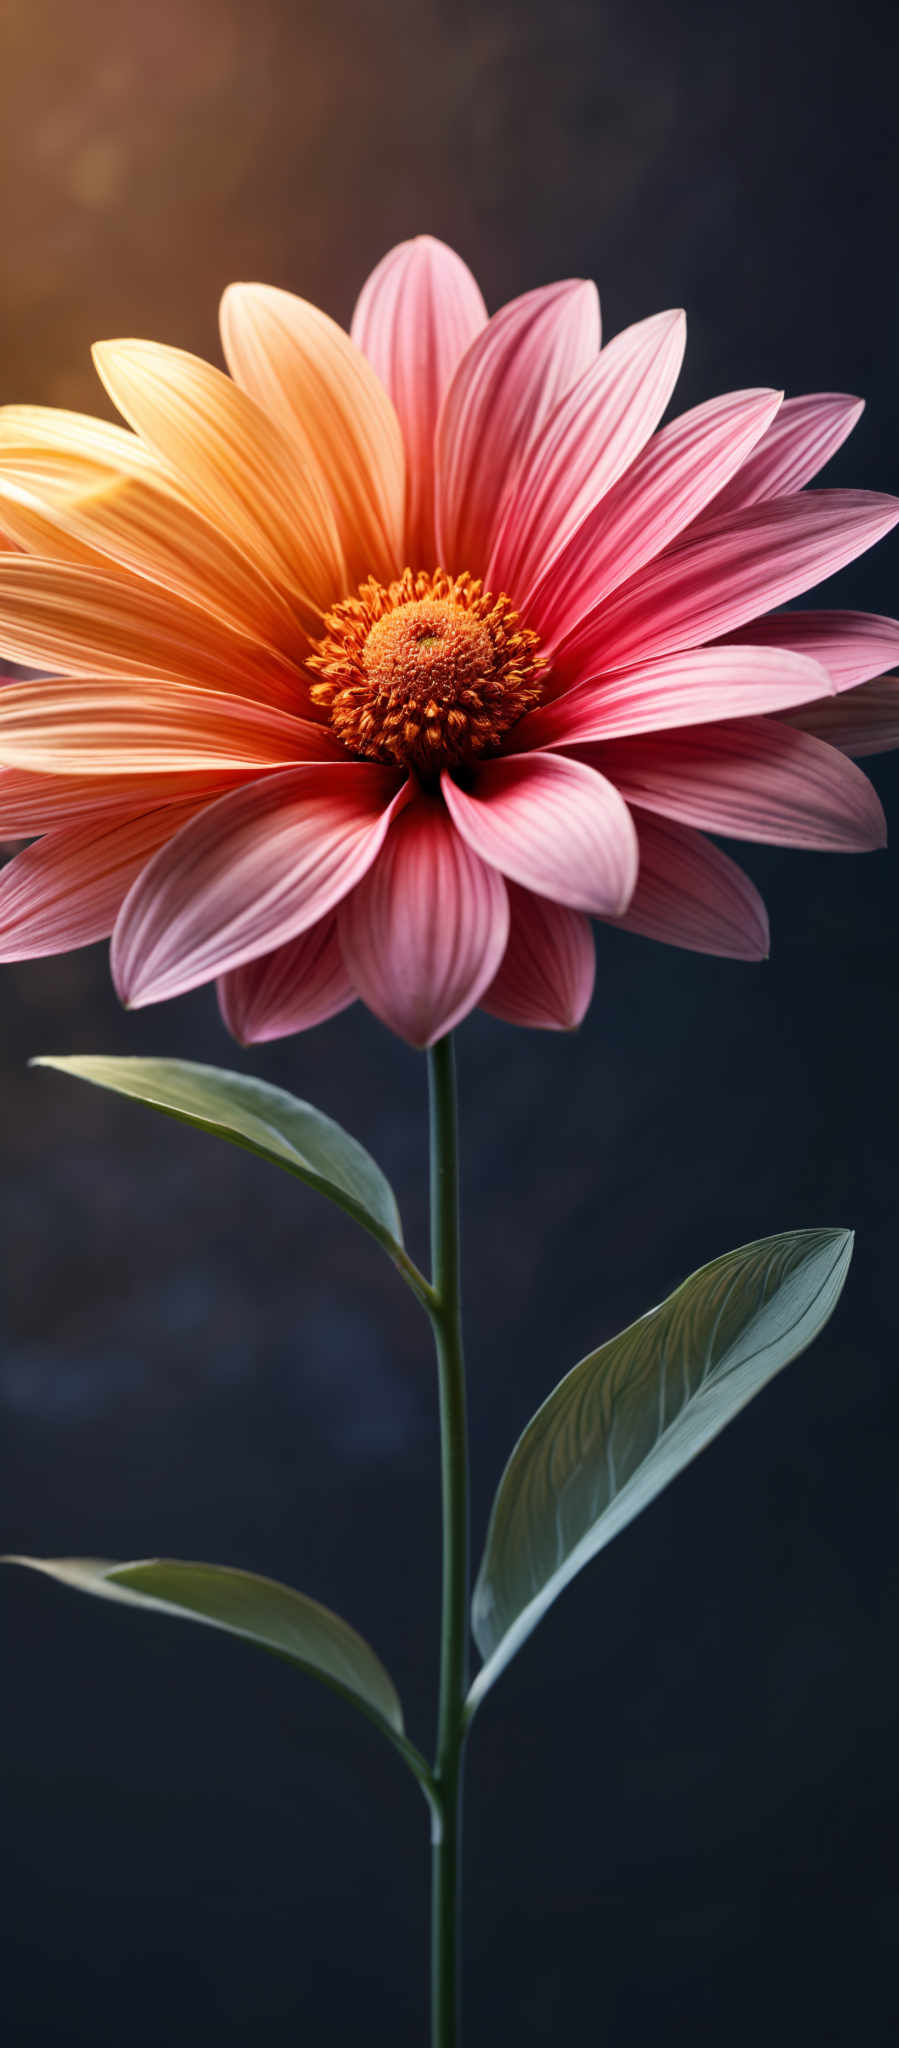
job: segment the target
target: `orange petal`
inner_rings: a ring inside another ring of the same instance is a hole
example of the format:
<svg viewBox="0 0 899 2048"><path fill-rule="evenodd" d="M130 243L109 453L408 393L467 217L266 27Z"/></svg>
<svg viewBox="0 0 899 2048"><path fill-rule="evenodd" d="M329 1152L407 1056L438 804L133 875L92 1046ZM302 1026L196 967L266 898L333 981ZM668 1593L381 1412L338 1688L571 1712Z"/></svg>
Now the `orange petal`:
<svg viewBox="0 0 899 2048"><path fill-rule="evenodd" d="M50 407L23 405L9 405L0 409L0 448L7 452L13 449L39 447L50 453L70 454L129 475L151 477L166 474L166 465L136 434L118 425L92 416Z"/></svg>
<svg viewBox="0 0 899 2048"><path fill-rule="evenodd" d="M328 728L237 696L165 681L73 677L60 679L46 678L9 683L0 690L0 764L38 772L101 776L112 773L134 775L226 769L268 769L311 761L346 761L344 750Z"/></svg>
<svg viewBox="0 0 899 2048"><path fill-rule="evenodd" d="M344 589L344 567L333 514L313 472L303 466L296 446L252 399L222 373L184 351L144 341L118 340L96 345L93 356L100 375L118 409L179 474L216 523L224 523L233 537L258 559L272 579L297 596L312 624Z"/></svg>
<svg viewBox="0 0 899 2048"><path fill-rule="evenodd" d="M76 454L37 447L6 448L0 433L0 528L33 554L109 568L110 559L126 572L144 576L212 611L239 630L264 639L291 656L301 654L304 637L287 600L239 546L159 477L132 475Z"/></svg>
<svg viewBox="0 0 899 2048"><path fill-rule="evenodd" d="M405 457L399 420L383 385L356 344L322 311L289 292L257 284L234 284L223 294L220 319L223 348L232 376L293 440L333 506L352 582L372 574L387 582L402 569Z"/></svg>
<svg viewBox="0 0 899 2048"><path fill-rule="evenodd" d="M102 556L92 547L84 543L60 525L36 495L0 472L0 545L6 544L49 560L96 567L102 565Z"/></svg>
<svg viewBox="0 0 899 2048"><path fill-rule="evenodd" d="M0 560L0 651L24 665L115 676L161 676L214 689L230 688L251 698L302 708L305 692L299 672L280 655L234 632L208 612L142 580L125 578L113 571L10 554Z"/></svg>

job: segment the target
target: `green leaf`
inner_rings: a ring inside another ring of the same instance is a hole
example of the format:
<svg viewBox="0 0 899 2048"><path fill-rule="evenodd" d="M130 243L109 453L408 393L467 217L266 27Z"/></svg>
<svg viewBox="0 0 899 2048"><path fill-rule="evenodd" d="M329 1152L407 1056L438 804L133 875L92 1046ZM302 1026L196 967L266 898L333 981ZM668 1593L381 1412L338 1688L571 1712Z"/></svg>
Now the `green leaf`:
<svg viewBox="0 0 899 2048"><path fill-rule="evenodd" d="M244 1571L216 1565L160 1559L120 1563L91 1559L67 1558L45 1559L19 1556L0 1560L35 1570L76 1589L105 1599L198 1622L246 1639L295 1664L359 1706L395 1736L402 1736L403 1720L399 1697L388 1673L366 1641L335 1613L283 1584Z"/></svg>
<svg viewBox="0 0 899 2048"><path fill-rule="evenodd" d="M715 1260L688 1278L669 1299L576 1365L532 1418L512 1453L498 1488L473 1601L472 1627L485 1662L469 1694L472 1711L564 1587L620 1530L624 1528L778 1371L805 1349L828 1319L841 1292L852 1253L852 1234L839 1229L787 1233L750 1244Z"/></svg>
<svg viewBox="0 0 899 2048"><path fill-rule="evenodd" d="M145 1103L178 1120L216 1134L284 1168L330 1198L372 1233L393 1254L402 1250L402 1230L396 1201L390 1184L368 1152L338 1124L307 1103L278 1088L239 1073L187 1061L151 1058L90 1056L42 1056L30 1064L55 1069Z"/></svg>

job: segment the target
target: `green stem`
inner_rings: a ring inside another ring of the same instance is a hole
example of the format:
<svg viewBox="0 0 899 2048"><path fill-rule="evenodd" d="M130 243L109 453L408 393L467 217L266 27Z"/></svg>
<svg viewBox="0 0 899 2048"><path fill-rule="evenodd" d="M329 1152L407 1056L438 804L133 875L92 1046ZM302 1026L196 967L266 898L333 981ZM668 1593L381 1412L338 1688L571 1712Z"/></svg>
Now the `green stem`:
<svg viewBox="0 0 899 2048"><path fill-rule="evenodd" d="M429 1050L432 1275L433 1301L430 1311L437 1355L440 1406L443 1531L442 1623L438 1726L432 1834L431 2048L459 2048L459 1952L462 1770L466 1731L465 1704L468 1668L468 1478L465 1383L461 1327L457 1108L454 1051L450 1035Z"/></svg>

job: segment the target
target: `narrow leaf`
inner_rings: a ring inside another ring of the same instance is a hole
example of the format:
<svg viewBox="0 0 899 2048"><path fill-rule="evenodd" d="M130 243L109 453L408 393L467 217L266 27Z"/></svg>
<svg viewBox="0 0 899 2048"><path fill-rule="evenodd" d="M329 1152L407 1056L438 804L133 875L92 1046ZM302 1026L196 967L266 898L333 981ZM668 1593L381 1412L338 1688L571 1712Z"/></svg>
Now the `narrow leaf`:
<svg viewBox="0 0 899 2048"><path fill-rule="evenodd" d="M485 1663L470 1692L472 1710L565 1586L621 1529L625 1527L778 1371L808 1346L830 1315L842 1289L852 1252L852 1234L838 1229L792 1232L761 1240L724 1255L695 1273L666 1301L576 1365L537 1412L517 1443L500 1482L473 1601L472 1626Z"/></svg>
<svg viewBox="0 0 899 2048"><path fill-rule="evenodd" d="M394 1736L402 1736L403 1720L399 1698L390 1676L366 1641L335 1613L283 1584L247 1572L216 1565L160 1559L120 1563L91 1559L67 1558L46 1559L20 1556L0 1560L33 1569L85 1593L142 1609L200 1622L254 1643L299 1666L363 1708Z"/></svg>
<svg viewBox="0 0 899 2048"><path fill-rule="evenodd" d="M392 1187L369 1153L339 1125L311 1105L274 1086L236 1072L180 1060L151 1058L47 1055L30 1064L52 1068L145 1103L178 1120L218 1135L292 1172L343 1208L393 1252L402 1249L402 1228Z"/></svg>

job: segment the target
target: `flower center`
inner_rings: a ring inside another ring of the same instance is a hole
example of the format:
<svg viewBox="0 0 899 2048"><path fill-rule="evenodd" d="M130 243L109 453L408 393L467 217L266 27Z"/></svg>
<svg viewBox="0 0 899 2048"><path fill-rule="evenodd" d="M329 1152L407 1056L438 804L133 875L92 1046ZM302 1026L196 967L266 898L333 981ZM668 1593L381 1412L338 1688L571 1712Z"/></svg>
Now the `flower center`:
<svg viewBox="0 0 899 2048"><path fill-rule="evenodd" d="M413 573L408 567L401 578L386 587L370 579L325 617L325 632L306 664L318 676L310 691L314 702L327 709L333 727L349 750L364 757L407 765L428 777L494 750L504 733L541 699L544 662L536 633L523 626L506 595L493 596L467 573L453 579L443 570Z"/></svg>

